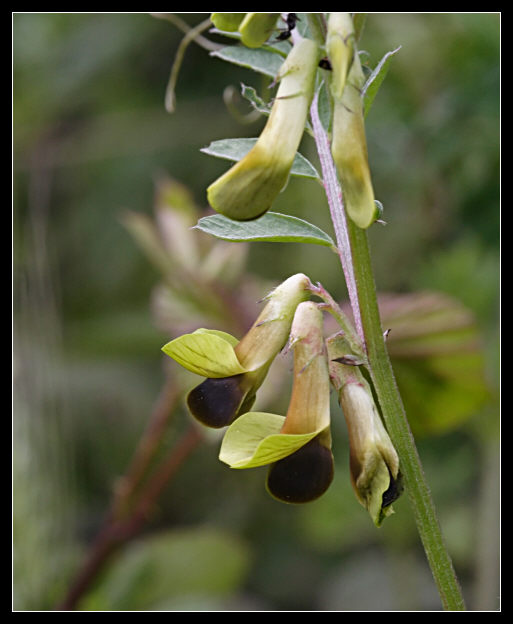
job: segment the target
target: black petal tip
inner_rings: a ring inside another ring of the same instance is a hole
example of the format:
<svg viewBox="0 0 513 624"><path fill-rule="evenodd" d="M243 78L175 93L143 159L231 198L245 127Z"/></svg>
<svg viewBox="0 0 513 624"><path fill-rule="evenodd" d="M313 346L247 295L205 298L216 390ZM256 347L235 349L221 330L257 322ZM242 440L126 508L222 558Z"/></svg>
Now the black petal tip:
<svg viewBox="0 0 513 624"><path fill-rule="evenodd" d="M267 478L267 489L272 496L281 501L289 503L307 503L319 498L329 488L334 476L334 470L333 457L331 451L319 442L318 437L314 439L289 456L278 461L271 466Z"/></svg>
<svg viewBox="0 0 513 624"><path fill-rule="evenodd" d="M402 478L400 472L395 480L390 473L390 483L388 489L383 493L382 498L382 508L390 506L393 502L399 498L403 491L403 487Z"/></svg>
<svg viewBox="0 0 513 624"><path fill-rule="evenodd" d="M213 428L220 428L230 425L236 417L246 394L241 382L243 374L230 377L220 378L208 378L190 392L187 398L187 405L192 415L204 425Z"/></svg>

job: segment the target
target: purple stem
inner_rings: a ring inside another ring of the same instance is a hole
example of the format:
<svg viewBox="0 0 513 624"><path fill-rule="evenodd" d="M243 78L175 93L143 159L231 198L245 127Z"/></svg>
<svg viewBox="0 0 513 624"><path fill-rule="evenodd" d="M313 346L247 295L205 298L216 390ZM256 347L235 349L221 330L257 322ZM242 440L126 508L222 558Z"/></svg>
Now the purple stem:
<svg viewBox="0 0 513 624"><path fill-rule="evenodd" d="M336 238L338 251L340 257L348 291L349 298L358 335L365 347L365 341L358 297L356 281L353 264L345 211L343 203L342 194L331 152L329 138L320 120L318 112L318 92L315 92L310 111L315 140L322 171L323 181Z"/></svg>

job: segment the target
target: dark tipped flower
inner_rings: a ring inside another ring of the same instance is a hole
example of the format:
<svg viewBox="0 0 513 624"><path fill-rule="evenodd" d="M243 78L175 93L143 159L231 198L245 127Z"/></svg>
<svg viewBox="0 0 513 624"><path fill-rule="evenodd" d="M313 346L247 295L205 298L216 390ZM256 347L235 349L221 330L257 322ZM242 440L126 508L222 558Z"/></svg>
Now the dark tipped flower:
<svg viewBox="0 0 513 624"><path fill-rule="evenodd" d="M401 493L398 456L384 427L367 384L360 381L349 381L339 393L340 403L346 419L348 429L350 446L350 466L352 483L358 499L368 510L375 524L379 526L384 518L392 512L391 504Z"/></svg>
<svg viewBox="0 0 513 624"><path fill-rule="evenodd" d="M339 340L332 342L328 340L331 378L338 391L340 404L347 424L350 448L350 465L351 481L358 500L368 511L376 526L380 526L384 518L394 512L391 505L399 496L402 490L398 456L377 410L370 387L357 366L342 364L338 348Z"/></svg>
<svg viewBox="0 0 513 624"><path fill-rule="evenodd" d="M294 350L294 380L291 398L286 416L259 412L250 412L243 415L229 427L224 437L219 458L233 468L249 468L270 464L267 480L267 489L272 496L287 503L304 503L316 499L324 493L333 479L333 459L331 451L330 416L330 393L328 369L322 333L322 314L314 302L303 302L298 305L291 330L291 345Z"/></svg>
<svg viewBox="0 0 513 624"><path fill-rule="evenodd" d="M309 39L303 39L293 47L277 75L280 85L265 127L253 148L237 163L207 188L207 195L210 205L218 212L234 220L252 220L264 214L287 183L295 156L302 137L313 92L318 59L319 55L317 45Z"/></svg>
<svg viewBox="0 0 513 624"><path fill-rule="evenodd" d="M240 342L229 334L214 330L200 329L193 333L181 336L163 346L163 351L185 368L208 378L188 394L187 403L192 415L205 425L216 428L227 426L241 414L251 409L257 391L264 379L273 360L286 344L295 310L298 304L308 296L309 279L304 274L296 274L283 282L266 297L266 305L253 325Z"/></svg>

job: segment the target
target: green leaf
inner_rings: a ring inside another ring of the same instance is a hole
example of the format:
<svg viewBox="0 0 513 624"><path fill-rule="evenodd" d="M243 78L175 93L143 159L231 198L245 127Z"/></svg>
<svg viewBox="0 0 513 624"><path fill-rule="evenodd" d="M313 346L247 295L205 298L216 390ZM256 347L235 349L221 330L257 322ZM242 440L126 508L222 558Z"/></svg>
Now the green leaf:
<svg viewBox="0 0 513 624"><path fill-rule="evenodd" d="M375 97L381 85L385 78L389 68L389 64L393 55L394 55L401 49L401 45L398 48L385 54L367 80L362 90L362 94L364 102L364 117L368 114Z"/></svg>
<svg viewBox="0 0 513 624"><path fill-rule="evenodd" d="M153 610L194 610L198 605L219 604L214 601L225 600L239 590L245 579L250 567L251 553L248 545L235 535L215 528L200 527L170 530L143 537L128 544L108 566L102 578L80 603L81 610L132 610L136 611Z"/></svg>
<svg viewBox="0 0 513 624"><path fill-rule="evenodd" d="M279 433L286 418L279 415L260 412L248 412L237 419L226 431L220 450L219 459L233 468L241 469L257 467L273 463L293 453L303 446L317 435L319 431L302 434L285 434Z"/></svg>
<svg viewBox="0 0 513 624"><path fill-rule="evenodd" d="M252 221L235 221L219 214L204 217L199 220L195 228L219 238L233 242L284 242L307 243L330 247L335 250L335 245L330 236L317 227L304 220L288 215L271 212L267 212L261 217Z"/></svg>
<svg viewBox="0 0 513 624"><path fill-rule="evenodd" d="M208 146L199 150L203 153L220 158L236 162L242 160L257 142L258 138L231 138L214 141ZM314 166L303 156L298 151L294 159L290 174L296 176L318 179L321 178Z"/></svg>
<svg viewBox="0 0 513 624"><path fill-rule="evenodd" d="M241 93L243 97L249 101L254 109L260 113L267 116L271 113L271 105L267 103L259 96L254 88L241 83Z"/></svg>
<svg viewBox="0 0 513 624"><path fill-rule="evenodd" d="M319 89L318 106L318 112L320 120L326 132L330 132L331 130L332 111L331 100L329 89L325 82L323 82Z"/></svg>
<svg viewBox="0 0 513 624"><path fill-rule="evenodd" d="M283 58L279 53L271 51L268 49L259 48L253 49L240 45L227 46L215 51L211 52L211 56L251 69L274 79L283 63Z"/></svg>
<svg viewBox="0 0 513 624"><path fill-rule="evenodd" d="M164 352L189 371L205 377L219 378L231 376L248 372L240 364L234 351L233 336L227 339L225 333L212 330L200 329L191 334L186 334L175 339L168 343L162 348Z"/></svg>
<svg viewBox="0 0 513 624"><path fill-rule="evenodd" d="M274 41L271 37L271 39L262 45L261 49L267 50L273 53L280 55L284 59L290 51L290 44L286 41ZM210 31L211 33L227 37L228 38L236 40L240 42L241 40L241 36L240 32L222 30L213 27Z"/></svg>
<svg viewBox="0 0 513 624"><path fill-rule="evenodd" d="M379 304L383 326L390 330L387 340L387 346L393 364L398 386L409 416L410 424L415 435L436 435L456 429L476 415L490 394L486 380L482 338L472 312L457 300L443 293L431 292L420 292L400 295L380 295Z"/></svg>

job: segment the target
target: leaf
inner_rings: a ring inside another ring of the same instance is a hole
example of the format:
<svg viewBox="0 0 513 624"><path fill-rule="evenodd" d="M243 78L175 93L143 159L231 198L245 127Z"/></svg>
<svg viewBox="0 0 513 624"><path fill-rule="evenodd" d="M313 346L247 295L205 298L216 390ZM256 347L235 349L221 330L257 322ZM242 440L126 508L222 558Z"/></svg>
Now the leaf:
<svg viewBox="0 0 513 624"><path fill-rule="evenodd" d="M476 321L471 311L458 301L447 295L435 292L421 292L399 295L380 295L379 304L383 326L390 330L387 340L387 346L394 368L398 385L415 435L438 434L456 429L477 413L488 396L482 341Z"/></svg>
<svg viewBox="0 0 513 624"><path fill-rule="evenodd" d="M251 69L259 73L275 78L283 63L283 58L279 53L271 51L267 49L260 48L252 49L241 45L225 46L219 50L211 52L211 56Z"/></svg>
<svg viewBox="0 0 513 624"><path fill-rule="evenodd" d="M199 150L203 153L220 158L236 162L243 159L259 139L255 138L231 138L214 141L208 146ZM295 157L290 173L291 175L316 179L321 178L313 165L303 156L298 152Z"/></svg>
<svg viewBox="0 0 513 624"><path fill-rule="evenodd" d="M252 221L243 222L230 219L222 215L217 214L201 218L195 227L200 230L219 238L233 242L284 242L307 243L330 247L335 249L335 245L330 236L317 227L302 219L288 215L272 212L268 212L261 217Z"/></svg>
<svg viewBox="0 0 513 624"><path fill-rule="evenodd" d="M324 81L319 89L318 102L317 100L318 110L318 114L321 122L326 132L330 132L331 128L332 112L331 100L329 91L328 87Z"/></svg>
<svg viewBox="0 0 513 624"><path fill-rule="evenodd" d="M260 113L267 116L271 113L271 106L264 101L257 93L255 89L242 83L241 86L241 93L243 97L249 101L254 109Z"/></svg>
<svg viewBox="0 0 513 624"><path fill-rule="evenodd" d="M227 598L237 591L243 583L249 570L251 555L248 545L234 534L214 528L200 527L170 530L143 537L127 545L108 566L102 579L83 600L80 606L82 610L132 610L136 611L194 609L195 605Z"/></svg>
<svg viewBox="0 0 513 624"><path fill-rule="evenodd" d="M274 41L271 37L271 39L262 45L261 49L267 50L273 53L280 55L284 59L290 51L290 44L286 41ZM239 41L241 41L241 36L240 32L222 30L215 28L213 28L209 31L213 34L215 34Z"/></svg>
<svg viewBox="0 0 513 624"><path fill-rule="evenodd" d="M364 116L367 116L378 90L385 78L389 68L389 64L392 57L394 55L401 49L401 45L394 50L386 53L368 78L362 90L362 95L364 103Z"/></svg>
<svg viewBox="0 0 513 624"><path fill-rule="evenodd" d="M286 418L279 415L260 412L248 412L237 419L226 431L220 450L219 459L233 468L241 469L257 467L273 463L293 453L303 446L317 435L319 431L302 434L285 434L279 433Z"/></svg>
<svg viewBox="0 0 513 624"><path fill-rule="evenodd" d="M200 329L191 334L186 334L175 339L165 345L162 350L178 363L188 370L199 375L206 377L218 378L227 377L248 372L240 364L235 353L233 344L234 338L230 336L230 341L225 337L224 333L213 330Z"/></svg>

